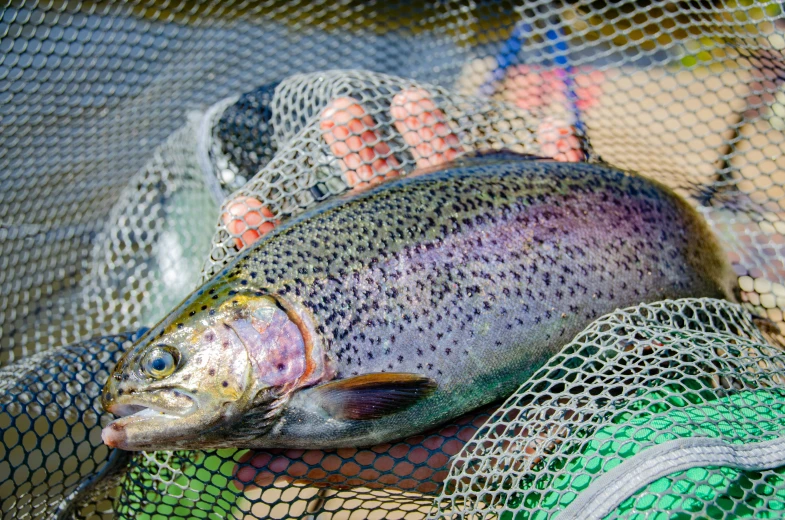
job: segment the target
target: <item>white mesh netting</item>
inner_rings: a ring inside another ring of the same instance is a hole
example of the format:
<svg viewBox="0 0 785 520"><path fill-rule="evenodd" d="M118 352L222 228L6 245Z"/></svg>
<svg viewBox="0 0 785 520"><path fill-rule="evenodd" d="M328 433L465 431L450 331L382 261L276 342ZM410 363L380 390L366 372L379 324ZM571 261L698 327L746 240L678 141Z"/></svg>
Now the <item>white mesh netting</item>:
<svg viewBox="0 0 785 520"><path fill-rule="evenodd" d="M418 518L431 517L590 518L782 517L785 501L782 459L785 369L775 328L764 322L765 336L754 325L748 310L780 326L785 308L785 90L785 19L777 2L342 2L338 4L286 2L17 2L4 4L0 21L0 368L0 509L5 517L262 518ZM736 269L745 306L711 300L665 302L618 311L593 323L506 402L401 442L361 449L173 452L113 456L100 442L100 428L108 419L97 400L103 380L137 328L153 325L206 277L272 228L324 200L467 154L500 148L567 161L598 160L660 180L694 203L721 238Z"/></svg>

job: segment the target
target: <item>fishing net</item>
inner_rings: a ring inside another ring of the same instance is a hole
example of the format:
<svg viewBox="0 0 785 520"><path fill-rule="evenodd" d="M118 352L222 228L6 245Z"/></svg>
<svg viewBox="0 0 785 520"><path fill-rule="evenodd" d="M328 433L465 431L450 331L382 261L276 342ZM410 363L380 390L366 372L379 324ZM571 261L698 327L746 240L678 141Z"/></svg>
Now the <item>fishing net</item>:
<svg viewBox="0 0 785 520"><path fill-rule="evenodd" d="M785 63L785 18L777 2L263 2L6 2L0 17L0 507L6 518L486 518L690 518L782 517L785 504L783 437L785 374L779 329L785 309ZM270 229L327 199L358 193L369 186L465 155L489 150L508 150L566 161L601 161L660 180L692 202L721 238L736 269L744 306L708 299L661 302L618 311L597 319L506 401L397 443L343 450L231 450L126 454L103 446L99 429L109 421L97 398L111 368L142 326L151 326L201 282Z"/></svg>

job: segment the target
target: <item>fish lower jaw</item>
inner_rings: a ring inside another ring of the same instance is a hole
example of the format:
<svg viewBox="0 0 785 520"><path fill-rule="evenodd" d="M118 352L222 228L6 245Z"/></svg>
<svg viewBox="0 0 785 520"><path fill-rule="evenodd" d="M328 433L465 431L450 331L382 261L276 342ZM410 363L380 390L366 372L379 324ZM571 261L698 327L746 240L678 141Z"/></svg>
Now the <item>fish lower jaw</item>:
<svg viewBox="0 0 785 520"><path fill-rule="evenodd" d="M127 445L128 435L126 429L130 424L146 422L153 423L167 423L174 420L181 420L182 416L178 414L169 413L146 407L133 405L138 410L134 413L115 419L102 429L101 437L103 442L111 448L130 449L135 449ZM132 405L127 405L129 409Z"/></svg>

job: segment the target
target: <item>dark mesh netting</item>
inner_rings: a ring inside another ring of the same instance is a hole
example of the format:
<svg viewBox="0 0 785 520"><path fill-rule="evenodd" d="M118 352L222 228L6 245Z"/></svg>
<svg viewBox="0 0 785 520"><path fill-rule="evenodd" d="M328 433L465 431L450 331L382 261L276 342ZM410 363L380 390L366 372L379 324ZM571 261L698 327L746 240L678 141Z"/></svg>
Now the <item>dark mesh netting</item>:
<svg viewBox="0 0 785 520"><path fill-rule="evenodd" d="M0 17L0 509L4 518L505 518L781 518L785 507L785 375L782 332L785 292L785 21L779 2L516 2L235 2L203 1L86 2L6 1ZM100 431L112 418L100 405L101 390L116 362L144 328L154 326L201 283L273 229L325 201L357 195L370 186L491 151L532 155L566 163L604 163L658 180L689 201L719 237L738 276L739 304L704 297L649 303L597 315L509 398L413 436L384 444L328 450L287 449L126 452L103 445Z"/></svg>
<svg viewBox="0 0 785 520"><path fill-rule="evenodd" d="M12 365L2 368L0 415L3 434L1 458L3 510L8 518L42 518L71 513L77 504L81 507L102 492L106 494L86 508L92 513L111 510L111 498L118 481L111 478L119 464L115 458L127 463L127 456L102 444L100 433L107 420L107 415L101 408L98 398L109 371L133 340L133 334L122 334L85 342L77 346L57 348L28 358L28 366Z"/></svg>

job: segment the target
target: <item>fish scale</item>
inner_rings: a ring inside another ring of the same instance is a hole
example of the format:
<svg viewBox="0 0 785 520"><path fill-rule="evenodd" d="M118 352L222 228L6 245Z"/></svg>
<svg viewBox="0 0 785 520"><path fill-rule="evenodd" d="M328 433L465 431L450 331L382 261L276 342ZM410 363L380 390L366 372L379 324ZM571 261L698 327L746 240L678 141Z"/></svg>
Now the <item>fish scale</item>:
<svg viewBox="0 0 785 520"><path fill-rule="evenodd" d="M590 320L617 307L647 301L692 295L719 296L725 294L713 276L718 269L703 264L701 258L718 261L716 244L684 203L650 182L603 167L518 160L512 172L509 162L481 163L405 183L398 189L386 189L341 209L341 218L333 219L333 209L302 217L307 226L295 224L240 259L229 280L251 279L249 273L265 273L269 292L293 296L311 310L339 367L338 376L388 370L410 372L448 370L454 359L471 348L481 352L492 350L479 331L491 320L495 329L512 330L519 325L557 323L558 333L544 333L543 350L553 354L552 336L569 339ZM277 258L282 249L294 250L297 261L282 266ZM704 237L695 243L690 237Z"/></svg>
<svg viewBox="0 0 785 520"><path fill-rule="evenodd" d="M305 310L334 370L334 381L383 372L417 374L435 381L436 389L412 405L373 420L335 419L318 407L320 386L294 391L271 425L259 423L259 412L250 413L220 432L217 445L320 448L366 445L416 433L472 409L507 396L594 319L617 308L671 298L698 297L733 298L734 276L715 238L695 210L667 188L641 177L597 164L552 162L508 156L469 158L442 170L389 182L365 194L317 208L276 229L183 303L151 333L177 342L177 330L212 314L216 305L249 290L282 298ZM134 363L140 363L143 349L135 349Z"/></svg>

